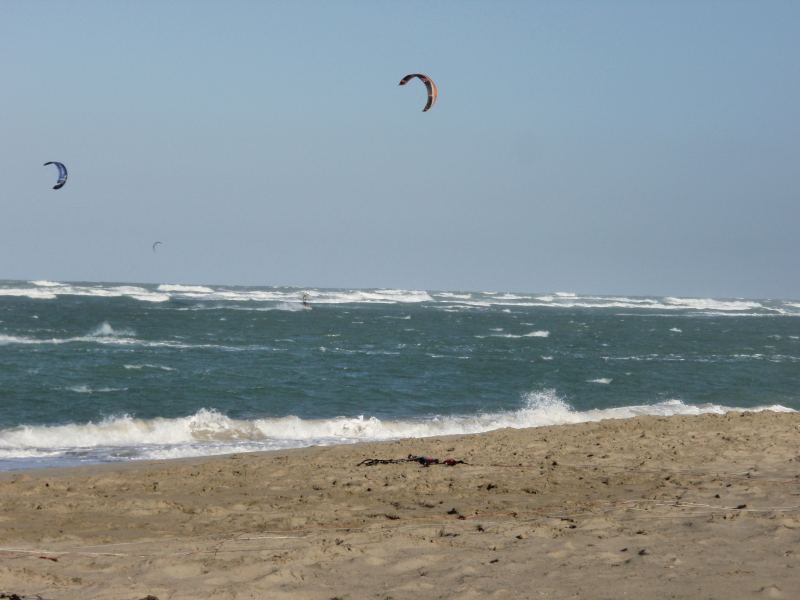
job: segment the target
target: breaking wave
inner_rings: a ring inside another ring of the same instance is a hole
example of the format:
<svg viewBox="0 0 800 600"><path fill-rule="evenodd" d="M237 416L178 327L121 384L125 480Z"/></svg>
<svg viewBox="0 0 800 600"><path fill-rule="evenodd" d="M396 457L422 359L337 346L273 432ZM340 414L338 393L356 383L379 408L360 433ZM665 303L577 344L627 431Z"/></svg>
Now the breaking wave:
<svg viewBox="0 0 800 600"><path fill-rule="evenodd" d="M172 292L200 294L213 293L214 289L204 286L183 285L177 284L162 284L157 287L158 291L165 292Z"/></svg>
<svg viewBox="0 0 800 600"><path fill-rule="evenodd" d="M230 346L221 344L201 343L188 343L169 340L149 340L137 338L134 331L127 329L116 330L107 322L103 322L85 335L80 336L57 338L40 338L0 334L0 346L13 344L30 345L54 345L78 343L89 343L120 346L136 346L154 348L192 349L214 349L228 351L261 350L275 351L274 347L257 345L239 346Z"/></svg>
<svg viewBox="0 0 800 600"><path fill-rule="evenodd" d="M40 300L53 300L63 296L81 296L115 298L124 298L153 303L166 303L171 300L188 300L217 303L218 308L231 308L231 304L254 303L279 305L270 307L259 306L258 310L295 310L289 307L301 306L304 293L312 305L367 304L430 304L447 311L500 307L507 310L516 307L545 307L567 309L622 309L640 311L671 313L682 310L685 314L752 316L787 315L800 317L800 304L795 300L756 300L670 297L642 297L583 295L572 292L557 292L542 294L491 292L463 292L390 289L334 289L218 286L166 283L153 286L137 285L65 283L44 280L25 282L0 282L0 296L17 296ZM171 308L179 310L192 310L169 304Z"/></svg>
<svg viewBox="0 0 800 600"><path fill-rule="evenodd" d="M118 331L113 329L113 327L107 322L103 322L90 333L89 332L89 337L115 337L121 336L128 337L132 337L136 335L134 331L130 330L124 329Z"/></svg>
<svg viewBox="0 0 800 600"><path fill-rule="evenodd" d="M184 457L371 441L478 433L503 428L521 428L567 424L650 415L664 416L677 415L721 414L736 410L794 412L780 405L743 409L712 404L692 405L675 399L655 404L580 411L573 408L551 389L529 393L524 399L524 406L518 410L471 415L439 416L402 420L382 420L375 417L360 416L325 419L304 419L294 416L245 420L233 419L212 409L202 409L191 415L178 418L139 419L129 415L116 416L96 422L42 426L21 426L0 430L0 459L20 459L34 457L66 457L77 455L90 462Z"/></svg>
<svg viewBox="0 0 800 600"><path fill-rule="evenodd" d="M528 338L548 338L551 332L544 330L539 330L537 331L532 331L528 333L524 334L497 333L489 336L488 337L496 337L513 339ZM478 335L474 337L483 338L487 337L487 336Z"/></svg>
<svg viewBox="0 0 800 600"><path fill-rule="evenodd" d="M168 294L162 293L139 286L125 285L116 285L88 284L84 285L46 281L33 281L29 283L35 287L20 287L19 284L8 287L4 286L0 287L0 296L19 296L34 299L55 299L61 296L83 296L108 298L117 297L128 297L136 300L148 302L165 302L171 298Z"/></svg>
<svg viewBox="0 0 800 600"><path fill-rule="evenodd" d="M86 385L80 385L76 386L72 386L65 389L72 392L84 394L107 393L127 391L129 389L126 387L118 388L110 387L92 388Z"/></svg>

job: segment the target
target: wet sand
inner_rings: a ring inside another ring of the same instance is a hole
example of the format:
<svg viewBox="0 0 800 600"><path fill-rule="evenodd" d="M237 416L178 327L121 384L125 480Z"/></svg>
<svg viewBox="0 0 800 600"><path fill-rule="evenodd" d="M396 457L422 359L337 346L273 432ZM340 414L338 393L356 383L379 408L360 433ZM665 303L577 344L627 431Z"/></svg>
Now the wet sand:
<svg viewBox="0 0 800 600"><path fill-rule="evenodd" d="M517 598L796 598L800 587L800 415L763 412L662 418L652 417L461 436L196 459L1 474L0 479L0 593L24 598L136 600L150 596L163 600L214 598L332 599ZM410 454L462 460L469 464L424 466L415 462L358 466L365 458L401 459Z"/></svg>

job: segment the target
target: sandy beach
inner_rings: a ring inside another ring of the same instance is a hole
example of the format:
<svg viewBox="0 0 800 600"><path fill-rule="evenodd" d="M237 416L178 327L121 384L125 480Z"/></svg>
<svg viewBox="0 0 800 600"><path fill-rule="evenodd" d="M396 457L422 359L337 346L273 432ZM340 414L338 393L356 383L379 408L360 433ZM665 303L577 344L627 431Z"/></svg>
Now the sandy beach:
<svg viewBox="0 0 800 600"><path fill-rule="evenodd" d="M2 474L0 481L0 594L52 600L86 599L311 598L327 599L484 598L794 598L800 584L800 415L764 412L665 418L651 417L522 430L500 430L486 434L194 459ZM411 454L466 462L454 466L400 462L358 465L367 459L399 460Z"/></svg>

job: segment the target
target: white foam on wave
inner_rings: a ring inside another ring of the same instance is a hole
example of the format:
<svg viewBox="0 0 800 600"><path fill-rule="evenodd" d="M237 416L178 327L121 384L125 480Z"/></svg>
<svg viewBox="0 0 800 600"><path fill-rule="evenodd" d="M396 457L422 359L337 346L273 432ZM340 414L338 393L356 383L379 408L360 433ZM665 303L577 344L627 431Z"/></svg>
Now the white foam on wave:
<svg viewBox="0 0 800 600"><path fill-rule="evenodd" d="M27 338L23 336L17 336L2 334L0 334L0 345L19 344L37 343L37 340L33 340L32 338Z"/></svg>
<svg viewBox="0 0 800 600"><path fill-rule="evenodd" d="M12 336L0 334L0 345L14 344L35 345L54 345L74 343L95 343L105 345L128 346L136 346L152 348L197 349L211 349L227 351L255 351L259 350L274 351L279 350L273 347L257 345L243 346L230 346L219 344L197 344L178 342L167 340L144 340L136 338L108 336L84 336L68 338L51 338L47 339L31 338L23 336Z"/></svg>
<svg viewBox="0 0 800 600"><path fill-rule="evenodd" d="M97 288L83 291L79 295L87 295L107 297L122 297L126 296L141 301L158 303L167 301L171 298L169 294L154 292L141 287L131 286L117 286L109 288Z"/></svg>
<svg viewBox="0 0 800 600"><path fill-rule="evenodd" d="M102 322L90 332L84 336L65 338L33 338L25 336L17 336L0 334L0 344L61 344L75 342L94 342L103 343L116 341L123 344L131 342L136 333L131 330L124 329L120 330L116 330L107 322Z"/></svg>
<svg viewBox="0 0 800 600"><path fill-rule="evenodd" d="M176 371L176 369L168 366L160 365L146 363L144 364L126 364L122 366L127 370L135 370L150 369L166 371Z"/></svg>
<svg viewBox="0 0 800 600"><path fill-rule="evenodd" d="M119 285L107 287L99 284L95 285L76 285L45 281L31 282L35 287L24 288L20 287L0 287L0 296L14 296L27 297L33 299L55 299L61 295L73 296L103 297L107 298L116 297L129 297L140 301L153 302L164 302L170 299L169 294L153 291L139 286Z"/></svg>
<svg viewBox="0 0 800 600"><path fill-rule="evenodd" d="M307 301L312 304L351 304L355 303L378 304L388 304L434 302L433 298L427 291L386 289L368 290L348 290L310 289L304 292L296 289L285 289L221 288L217 289L207 288L203 286L184 286L163 284L158 287L159 291L168 293L177 298L190 298L206 301L241 303L279 303L278 307L260 307L261 310L299 310L307 307L302 305L303 297L307 295ZM232 308L224 305L215 308Z"/></svg>
<svg viewBox="0 0 800 600"><path fill-rule="evenodd" d="M680 298L668 297L663 300L667 305L682 308L686 308L698 310L733 311L747 311L765 308L762 304L754 301L736 300L718 300L707 298L703 299L691 298Z"/></svg>
<svg viewBox="0 0 800 600"><path fill-rule="evenodd" d="M310 310L310 307L302 304L303 303L294 303L282 302L271 308L274 310L293 312L297 312L306 310Z"/></svg>
<svg viewBox="0 0 800 600"><path fill-rule="evenodd" d="M454 312L459 310L463 310L471 308L489 308L493 304L487 300L442 300L443 310L449 310Z"/></svg>
<svg viewBox="0 0 800 600"><path fill-rule="evenodd" d="M612 378L595 378L597 379L591 379L586 381L589 383L603 384L606 385L611 384L613 380Z"/></svg>
<svg viewBox="0 0 800 600"><path fill-rule="evenodd" d="M0 431L0 457L20 458L41 454L51 456L94 450L95 460L111 460L118 456L133 459L168 458L319 445L477 433L508 427L515 428L547 426L649 415L665 416L676 415L721 414L736 410L795 412L780 405L743 409L710 404L693 405L674 400L654 404L579 411L571 407L552 390L542 390L525 395L523 407L518 410L462 416L444 416L402 420L385 420L364 416L323 419L304 419L294 416L245 420L233 419L213 410L203 409L192 415L178 418L139 419L125 415L90 423L43 426L20 426Z"/></svg>
<svg viewBox="0 0 800 600"><path fill-rule="evenodd" d="M662 310L671 311L679 310L710 311L729 313L739 313L757 310L764 310L781 313L780 309L766 307L760 303L752 301L730 301L707 299L696 299L666 298L662 300L649 298L607 297L569 297L563 298L551 296L540 296L535 298L533 302L521 303L515 303L520 306L541 307L580 308L606 308Z"/></svg>
<svg viewBox="0 0 800 600"><path fill-rule="evenodd" d="M347 304L354 303L381 304L414 303L433 301L432 297L425 291L403 290L311 290L307 291L308 301L312 304ZM236 291L216 292L222 299L244 301L276 301L299 302L298 291L280 291L238 290Z"/></svg>
<svg viewBox="0 0 800 600"><path fill-rule="evenodd" d="M545 330L538 330L523 334L512 334L508 333L502 334L493 334L488 337L496 337L513 339L530 338L546 338L550 336L550 332ZM483 336L477 335L476 338L484 338L488 336Z"/></svg>
<svg viewBox="0 0 800 600"><path fill-rule="evenodd" d="M19 449L15 448L9 449L0 448L0 460L9 459L41 458L58 457L63 454L61 451L55 450L50 451L33 449Z"/></svg>
<svg viewBox="0 0 800 600"><path fill-rule="evenodd" d="M93 343L106 345L129 346L137 346L155 348L200 349L212 349L228 351L259 350L277 350L273 347L252 345L248 346L229 346L218 344L196 344L180 342L169 340L145 340L135 337L135 332L126 329L116 330L107 322L103 322L86 335L63 338L37 338L0 334L0 345L18 344L27 345L55 345L75 343Z"/></svg>
<svg viewBox="0 0 800 600"><path fill-rule="evenodd" d="M298 312L306 310L311 310L311 307L302 305L301 301L291 302L287 301L269 305L239 306L216 302L212 304L199 303L192 306L188 306L173 308L169 309L181 312L206 311L229 311L252 312L268 312L277 311Z"/></svg>
<svg viewBox="0 0 800 600"><path fill-rule="evenodd" d="M570 292L558 292L551 294L533 294L529 295L500 293L494 292L481 294L462 300L454 296L446 296L441 293L435 294L439 303L464 307L507 307L601 309L626 309L647 310L649 315L654 310L669 312L684 311L688 314L749 316L798 315L796 308L800 308L800 304L785 301L780 305L763 303L755 300L698 298L605 296L580 295Z"/></svg>
<svg viewBox="0 0 800 600"><path fill-rule="evenodd" d="M532 337L545 338L549 337L550 333L549 331L545 330L540 330L536 331L533 331L524 335L524 337Z"/></svg>
<svg viewBox="0 0 800 600"><path fill-rule="evenodd" d="M548 294L531 294L500 292L460 292L389 289L338 289L260 288L218 287L170 283L159 284L155 289L134 285L96 284L74 284L45 280L27 281L28 287L21 283L9 282L6 287L0 283L0 296L20 296L34 299L51 300L63 295L99 297L124 297L147 302L165 302L171 299L193 299L203 302L214 301L236 303L286 303L277 310L291 310L285 305L299 305L305 293L313 304L372 304L427 303L438 304L440 309L450 311L467 308L502 307L600 308L643 309L666 311L684 311L706 315L725 314L756 316L781 315L800 316L798 301L760 301L740 299L686 298L678 297L639 297L580 295L573 292L556 292ZM182 306L176 310L188 310Z"/></svg>
<svg viewBox="0 0 800 600"><path fill-rule="evenodd" d="M378 290L325 291L310 292L312 303L328 303L332 304L351 303L410 303L433 302L433 298L427 291L417 290L382 289Z"/></svg>
<svg viewBox="0 0 800 600"><path fill-rule="evenodd" d="M132 337L136 335L134 331L125 329L117 331L106 321L96 327L89 335L89 337L108 337L117 336Z"/></svg>
<svg viewBox="0 0 800 600"><path fill-rule="evenodd" d="M158 291L167 292L191 293L198 294L214 293L214 289L205 286L174 284L162 284L157 287Z"/></svg>
<svg viewBox="0 0 800 600"><path fill-rule="evenodd" d="M27 297L32 299L47 300L57 299L58 296L53 292L48 289L36 288L0 288L0 296L15 297Z"/></svg>
<svg viewBox="0 0 800 600"><path fill-rule="evenodd" d="M105 393L128 391L127 387L120 388L106 387L96 388L92 388L86 385L80 385L76 386L72 386L67 388L67 390L72 392L84 394Z"/></svg>

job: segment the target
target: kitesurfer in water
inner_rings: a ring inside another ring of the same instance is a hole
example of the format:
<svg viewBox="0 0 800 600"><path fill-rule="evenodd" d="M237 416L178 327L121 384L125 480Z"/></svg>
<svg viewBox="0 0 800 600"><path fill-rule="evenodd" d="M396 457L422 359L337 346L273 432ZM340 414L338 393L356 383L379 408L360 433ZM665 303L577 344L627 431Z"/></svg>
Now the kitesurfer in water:
<svg viewBox="0 0 800 600"><path fill-rule="evenodd" d="M304 293L302 297L302 303L304 307L309 308L310 308L309 297L308 293Z"/></svg>

